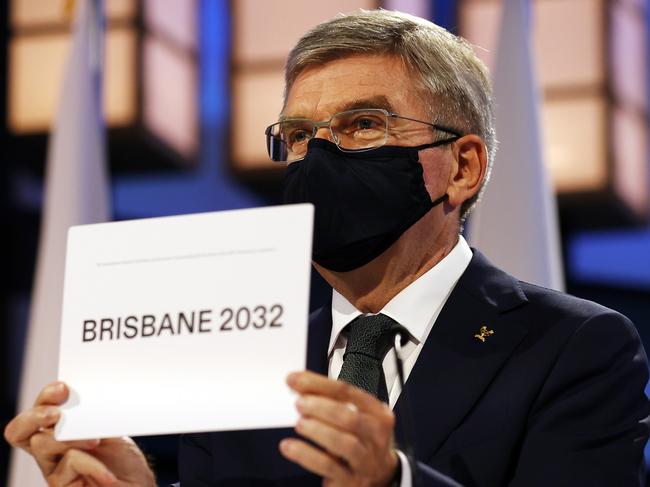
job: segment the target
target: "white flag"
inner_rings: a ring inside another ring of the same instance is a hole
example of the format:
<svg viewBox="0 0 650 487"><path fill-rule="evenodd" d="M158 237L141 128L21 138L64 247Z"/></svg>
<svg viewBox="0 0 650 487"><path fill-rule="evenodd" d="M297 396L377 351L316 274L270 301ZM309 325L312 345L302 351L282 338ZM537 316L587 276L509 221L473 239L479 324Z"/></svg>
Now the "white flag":
<svg viewBox="0 0 650 487"><path fill-rule="evenodd" d="M500 144L490 182L469 223L469 241L498 266L519 279L546 287L560 290L564 288L555 198L544 163L539 118L540 94L534 70L534 60L532 55L527 0L505 0L494 74L494 92L496 104L496 129Z"/></svg>
<svg viewBox="0 0 650 487"><path fill-rule="evenodd" d="M101 86L103 38L103 5L101 0L78 0L74 31L65 69L58 108L50 138L45 183L45 196L39 246L19 398L19 411L29 408L42 387L56 379L67 230L70 226L105 221L109 218L109 193L106 169L106 153L104 127L101 108ZM35 462L23 451L15 451L12 457L9 486L14 487L36 487L45 483Z"/></svg>

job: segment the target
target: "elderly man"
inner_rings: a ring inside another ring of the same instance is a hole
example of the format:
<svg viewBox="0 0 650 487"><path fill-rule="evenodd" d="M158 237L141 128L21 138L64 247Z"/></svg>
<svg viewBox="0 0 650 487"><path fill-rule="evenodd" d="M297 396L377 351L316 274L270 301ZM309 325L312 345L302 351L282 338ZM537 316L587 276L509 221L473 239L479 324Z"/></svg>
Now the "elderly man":
<svg viewBox="0 0 650 487"><path fill-rule="evenodd" d="M467 43L430 22L398 13L371 11L339 17L316 27L299 41L287 61L285 102L279 121L266 129L270 158L287 165L284 192L287 203L311 202L316 206L313 265L334 289L331 305L316 312L310 320L308 371L292 374L287 382L297 393L300 418L294 431L278 430L188 434L181 439L179 465L182 487L297 485L359 486L554 485L643 485L643 449L647 439L649 406L643 390L648 377L645 355L634 327L625 317L593 303L520 282L496 268L459 236L461 225L486 183L496 148L488 74ZM17 416L5 430L9 442L32 453L51 485L154 485L154 477L136 446L127 439L58 443L51 434L68 391L62 383L45 387L32 409ZM397 346L407 381L403 391L395 360Z"/></svg>

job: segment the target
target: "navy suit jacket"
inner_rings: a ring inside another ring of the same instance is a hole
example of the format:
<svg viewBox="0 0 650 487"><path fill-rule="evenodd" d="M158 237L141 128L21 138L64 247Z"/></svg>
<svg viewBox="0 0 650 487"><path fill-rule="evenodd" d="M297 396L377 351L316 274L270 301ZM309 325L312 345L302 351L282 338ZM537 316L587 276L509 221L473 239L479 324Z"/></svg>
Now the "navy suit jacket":
<svg viewBox="0 0 650 487"><path fill-rule="evenodd" d="M646 356L633 324L625 317L600 305L519 281L493 266L476 250L469 266L457 283L427 339L394 410L397 420L396 440L399 446L405 434L402 426L410 408L419 486L618 486L637 486L645 484L643 450L648 437L650 408L644 390L648 377ZM182 487L223 486L244 487L321 485L321 480L281 457L277 447L281 438L295 435L290 429L188 434L181 437L179 464ZM327 375L327 350L331 327L331 311L328 306L314 313L310 321L307 368ZM474 337L483 325L495 332L483 342Z"/></svg>

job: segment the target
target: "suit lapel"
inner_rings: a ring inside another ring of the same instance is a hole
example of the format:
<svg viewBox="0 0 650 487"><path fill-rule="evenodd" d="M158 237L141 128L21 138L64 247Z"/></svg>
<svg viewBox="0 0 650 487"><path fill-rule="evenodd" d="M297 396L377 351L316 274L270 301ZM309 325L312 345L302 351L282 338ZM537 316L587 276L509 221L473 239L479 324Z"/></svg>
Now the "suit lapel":
<svg viewBox="0 0 650 487"><path fill-rule="evenodd" d="M526 303L526 298L515 279L494 267L479 252L475 251L472 261L450 295L425 343L395 408L398 426L396 434L398 441L408 439L415 442L416 451L419 457L425 460L431 458L451 433L462 421L526 334L527 328L523 323L512 323L505 316L507 312ZM402 425L407 415L412 417L415 423L413 432L403 431ZM476 337L482 326L486 326L486 333L492 330L494 334L484 334L485 342Z"/></svg>

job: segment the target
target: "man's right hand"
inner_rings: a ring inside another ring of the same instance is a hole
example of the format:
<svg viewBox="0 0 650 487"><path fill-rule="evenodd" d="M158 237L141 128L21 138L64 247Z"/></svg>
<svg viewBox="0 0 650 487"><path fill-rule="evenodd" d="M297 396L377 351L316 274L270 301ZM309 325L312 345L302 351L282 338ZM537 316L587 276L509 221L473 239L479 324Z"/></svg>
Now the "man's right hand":
<svg viewBox="0 0 650 487"><path fill-rule="evenodd" d="M67 400L69 392L67 386L61 382L55 382L45 387L40 393L33 407L17 415L5 428L5 438L13 447L22 448L34 457L50 487L94 485L127 487L132 486L154 487L156 485L153 473L149 468L142 452L129 437L118 438L61 442L54 440L53 429L60 417L59 406Z"/></svg>

